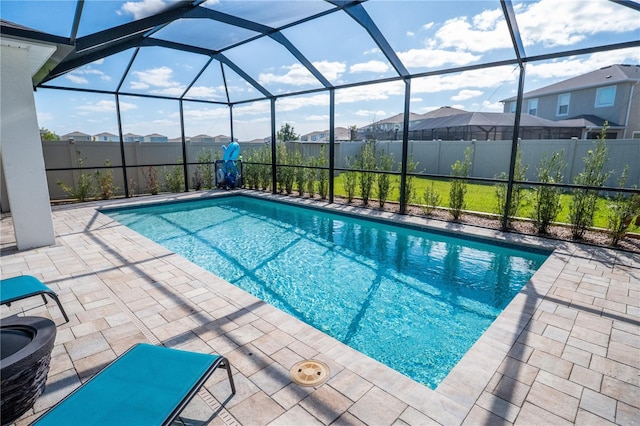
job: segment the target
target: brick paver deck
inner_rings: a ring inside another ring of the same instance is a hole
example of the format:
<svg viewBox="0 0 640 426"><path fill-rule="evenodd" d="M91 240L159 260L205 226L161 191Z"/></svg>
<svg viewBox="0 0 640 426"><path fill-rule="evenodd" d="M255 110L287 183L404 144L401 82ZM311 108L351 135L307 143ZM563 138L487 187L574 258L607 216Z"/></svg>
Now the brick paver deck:
<svg viewBox="0 0 640 426"><path fill-rule="evenodd" d="M215 374L182 415L186 423L221 425L432 425L640 424L640 255L564 242L557 242L405 216L398 220L556 250L549 259L435 391L415 382L259 300L97 212L97 205L152 201L152 198L54 207L55 246L16 252L10 215L2 218L2 279L23 274L34 275L58 292L71 321L66 325L54 303L43 305L41 299L33 298L2 307L2 317L17 314L48 316L59 324L46 391L17 424L26 425L133 344L145 342L228 356L232 364L238 393L222 407L229 393L223 374ZM289 368L297 362L311 357L329 364L332 377L324 384L315 388L297 386L289 377ZM201 198L205 193L193 193L170 198ZM370 215L389 218L391 214L371 211Z"/></svg>

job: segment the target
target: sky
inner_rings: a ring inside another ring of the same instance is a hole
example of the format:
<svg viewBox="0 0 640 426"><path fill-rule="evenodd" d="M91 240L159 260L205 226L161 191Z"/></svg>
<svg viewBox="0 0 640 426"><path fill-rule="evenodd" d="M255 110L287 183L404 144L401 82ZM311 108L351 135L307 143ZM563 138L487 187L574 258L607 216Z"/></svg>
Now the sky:
<svg viewBox="0 0 640 426"><path fill-rule="evenodd" d="M121 84L121 92L176 97L184 95L185 136L231 134L228 106L189 100L226 102L227 90L232 103L262 98L262 94L229 67L207 56L156 47L143 47L124 75L135 51L128 50L87 65L52 80L47 84L64 87L114 90ZM426 1L369 0L362 5L409 73L421 73L511 59L515 57L499 1L466 0ZM637 40L640 34L639 12L606 0L513 0L513 4L527 56ZM280 31L286 42L290 42L334 86L398 76L396 71L366 31L347 14L341 11ZM471 111L502 112L502 100L517 94L518 68L510 65L472 71L411 79L410 112L424 113L445 105ZM39 88L35 93L39 125L62 135L76 130L89 134L118 133L114 95ZM324 85L309 72L284 45L273 38L263 37L224 51L224 55L275 96L320 88ZM335 125L343 127L364 126L404 111L405 83L397 81L340 89L335 92ZM527 63L525 90L532 90L612 64L640 64L640 48L605 52ZM208 0L202 6L276 28L332 7L328 2L271 0L249 1ZM158 133L174 138L180 136L180 111L178 101L120 95L123 133L149 134ZM0 17L43 32L70 37L76 1L0 0ZM217 50L258 35L252 31L208 19L180 19L155 32L151 37ZM113 1L85 0L77 38L156 13L171 5L168 0ZM276 130L288 122L299 135L329 129L329 95L327 91L279 98L276 102ZM242 141L270 136L270 101L251 101L232 106L234 136Z"/></svg>

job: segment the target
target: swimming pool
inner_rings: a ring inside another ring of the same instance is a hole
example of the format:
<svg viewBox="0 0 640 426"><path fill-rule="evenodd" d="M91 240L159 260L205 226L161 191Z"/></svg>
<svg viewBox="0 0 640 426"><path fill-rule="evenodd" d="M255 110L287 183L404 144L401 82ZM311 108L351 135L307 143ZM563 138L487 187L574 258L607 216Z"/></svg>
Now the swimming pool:
<svg viewBox="0 0 640 426"><path fill-rule="evenodd" d="M415 229L245 196L231 196L200 200L103 211L107 215L261 299L321 330L357 350L434 389L500 313L545 260L549 253Z"/></svg>

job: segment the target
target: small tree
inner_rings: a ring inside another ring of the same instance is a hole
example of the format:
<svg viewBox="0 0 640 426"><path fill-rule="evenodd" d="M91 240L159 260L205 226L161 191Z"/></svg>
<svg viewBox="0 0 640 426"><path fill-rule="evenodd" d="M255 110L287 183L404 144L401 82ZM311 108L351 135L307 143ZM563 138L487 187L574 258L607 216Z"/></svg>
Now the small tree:
<svg viewBox="0 0 640 426"><path fill-rule="evenodd" d="M318 191L321 199L326 199L328 194L329 180L329 172L326 168L327 164L327 160L325 150L325 145L321 145L319 156L316 161L317 166L322 168L318 172L319 179L318 186Z"/></svg>
<svg viewBox="0 0 640 426"><path fill-rule="evenodd" d="M357 186L358 176L357 172L350 170L345 172L344 171L343 187L345 191L347 199L347 203L351 203L354 198ZM351 169L352 167L351 160L348 156L346 159L347 168Z"/></svg>
<svg viewBox="0 0 640 426"><path fill-rule="evenodd" d="M375 173L370 170L375 170L376 164L376 141L372 139L364 143L361 149L359 156L356 156L356 163L361 171L359 175L360 185L360 194L364 205L367 206L372 192L372 188L375 180Z"/></svg>
<svg viewBox="0 0 640 426"><path fill-rule="evenodd" d="M607 213L608 225L612 241L611 242L612 246L617 246L620 240L624 237L634 218L640 214L640 194L626 194L619 192L609 201ZM626 182L628 171L628 165L627 165L618 181L618 186L623 189Z"/></svg>
<svg viewBox="0 0 640 426"><path fill-rule="evenodd" d="M390 174L384 173L379 173L377 177L377 193L379 208L383 208L393 187ZM392 170L394 163L393 153L388 154L384 151L381 151L379 155L379 162L378 160L377 170L385 172Z"/></svg>
<svg viewBox="0 0 640 426"><path fill-rule="evenodd" d="M430 215L433 211L440 203L441 200L439 192L434 186L434 182L431 182L431 186L426 188L424 192L424 204L422 207L423 212L427 215Z"/></svg>
<svg viewBox="0 0 640 426"><path fill-rule="evenodd" d="M40 136L41 140L60 140L60 137L53 132L43 127L41 128L40 129Z"/></svg>
<svg viewBox="0 0 640 426"><path fill-rule="evenodd" d="M574 184L595 187L602 187L613 171L603 172L604 166L608 159L607 155L606 140L606 130L609 124L605 122L602 129L594 150L589 150L586 157L583 158L584 164L584 170L574 178ZM569 211L569 218L571 225L572 236L576 239L581 239L587 229L592 226L598 197L598 191L593 189L580 189L574 189L573 198Z"/></svg>
<svg viewBox="0 0 640 426"><path fill-rule="evenodd" d="M307 170L304 163L305 163L300 150L296 150L293 156L293 164L296 164L297 166L294 173L296 187L299 196L302 197L304 194L306 186L307 174Z"/></svg>
<svg viewBox="0 0 640 426"><path fill-rule="evenodd" d="M276 134L278 142L283 142L294 141L299 140L299 135L295 133L294 129L295 128L288 123L286 123L280 127L282 128Z"/></svg>
<svg viewBox="0 0 640 426"><path fill-rule="evenodd" d="M531 215L538 233L542 234L546 234L551 223L555 221L562 208L560 201L561 192L559 188L551 186L536 186L533 190L532 197L533 207ZM548 160L545 152L540 162L538 169L538 182L543 183L558 183L562 182L563 176L562 171L566 165L563 160L564 150L559 153L554 153Z"/></svg>
<svg viewBox="0 0 640 426"><path fill-rule="evenodd" d="M114 180L113 173L112 169L108 169L104 172L97 170L95 174L98 186L100 193L100 197L105 200L109 199L113 197L113 193L118 189L114 184ZM105 166L109 167L112 165L108 159L105 162Z"/></svg>
<svg viewBox="0 0 640 426"><path fill-rule="evenodd" d="M508 211L508 222L510 223L512 218L517 217L519 209L526 200L526 192L524 188L521 184L513 184L510 205ZM507 183L498 183L495 188L495 192L497 201L495 212L500 215L504 213L506 204L508 185ZM518 146L514 171L514 180L521 181L525 181L528 165L523 166L521 151ZM508 177L507 173L503 172L496 178L506 180Z"/></svg>
<svg viewBox="0 0 640 426"><path fill-rule="evenodd" d="M411 204L415 196L414 179L416 178L413 176L407 175L405 180L404 197L404 205L401 207L405 208L410 204ZM419 163L414 161L412 153L407 157L407 173L415 173L416 170ZM401 165L398 166L401 167Z"/></svg>
<svg viewBox="0 0 640 426"><path fill-rule="evenodd" d="M153 195L159 194L160 188L160 183L158 173L156 168L152 166L148 166L148 168L143 170L143 174L145 178L147 186L147 190Z"/></svg>
<svg viewBox="0 0 640 426"><path fill-rule="evenodd" d="M64 184L61 180L57 180L57 185L73 198L82 202L93 197L95 192L92 175L81 171L76 184L75 187L71 187ZM76 163L79 168L82 168L86 159L82 157L80 150L76 150Z"/></svg>
<svg viewBox="0 0 640 426"><path fill-rule="evenodd" d="M165 181L169 190L170 191L176 193L184 191L184 172L182 166L183 162L182 158L178 158L178 163L179 165L171 167L168 172L165 173Z"/></svg>
<svg viewBox="0 0 640 426"><path fill-rule="evenodd" d="M474 150L470 147L465 150L465 158L463 162L457 161L451 166L452 172L452 176L460 178L452 180L450 187L450 198L449 202L450 210L454 220L458 220L462 212L466 208L465 197L467 189L467 178L472 164L471 157Z"/></svg>
<svg viewBox="0 0 640 426"><path fill-rule="evenodd" d="M212 151L208 149L203 148L197 157L198 164L195 171L194 176L194 185L195 189L200 189L196 184L199 176L201 182L201 187L206 188L212 188L214 185L214 164L214 157Z"/></svg>

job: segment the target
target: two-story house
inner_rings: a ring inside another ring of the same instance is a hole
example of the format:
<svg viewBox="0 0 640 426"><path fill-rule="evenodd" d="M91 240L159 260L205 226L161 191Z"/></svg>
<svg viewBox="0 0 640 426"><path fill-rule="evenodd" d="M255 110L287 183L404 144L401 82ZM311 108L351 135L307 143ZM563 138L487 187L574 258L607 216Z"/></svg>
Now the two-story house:
<svg viewBox="0 0 640 426"><path fill-rule="evenodd" d="M615 64L525 93L523 97L523 113L555 121L569 121L573 123L581 123L583 130L582 138L596 138L605 120L609 122L608 138L640 139L640 66ZM505 112L515 112L516 104L516 96L503 100Z"/></svg>
<svg viewBox="0 0 640 426"><path fill-rule="evenodd" d="M60 140L79 141L77 142L84 141L92 141L93 137L90 135L82 132L76 131L60 136Z"/></svg>
<svg viewBox="0 0 640 426"><path fill-rule="evenodd" d="M160 134L154 133L153 134L145 135L143 139L143 142L168 142L168 137Z"/></svg>
<svg viewBox="0 0 640 426"><path fill-rule="evenodd" d="M109 133L110 132L101 132L103 133L96 134L93 136L93 140L96 141L113 142L117 142L119 141L119 137L117 135Z"/></svg>

